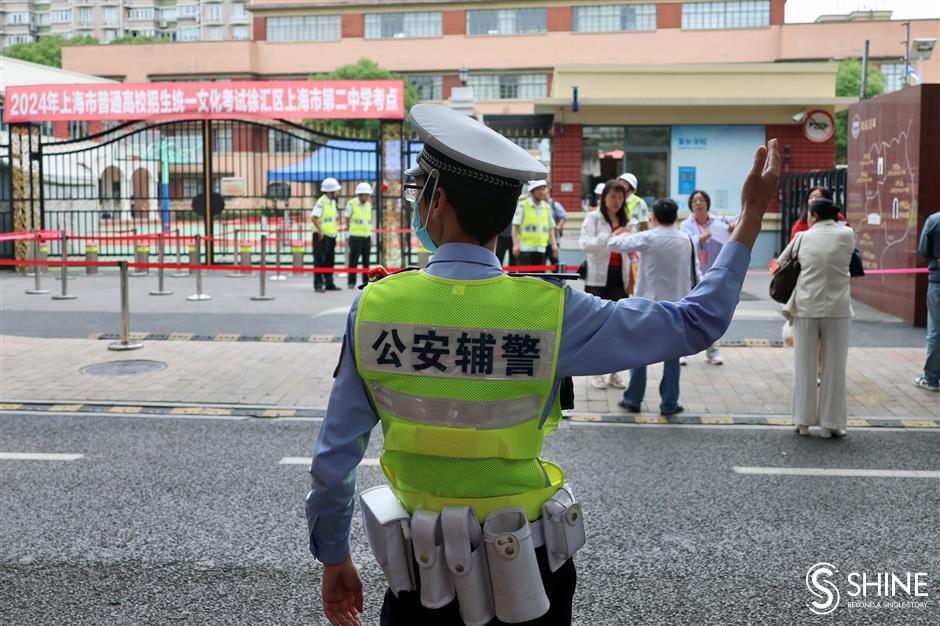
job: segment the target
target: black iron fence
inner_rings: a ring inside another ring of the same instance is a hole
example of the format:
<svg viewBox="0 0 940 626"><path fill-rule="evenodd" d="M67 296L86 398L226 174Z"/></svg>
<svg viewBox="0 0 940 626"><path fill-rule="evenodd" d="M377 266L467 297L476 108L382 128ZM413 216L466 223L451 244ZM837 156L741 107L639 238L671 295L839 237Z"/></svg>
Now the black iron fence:
<svg viewBox="0 0 940 626"><path fill-rule="evenodd" d="M12 201L13 195L12 154L10 137L8 132L4 129L0 134L0 233L13 231L13 212ZM14 245L12 241L0 242L0 258L13 258L14 252Z"/></svg>
<svg viewBox="0 0 940 626"><path fill-rule="evenodd" d="M811 189L817 186L828 188L833 194L834 202L845 210L847 171L844 167L835 169L798 173L786 173L781 176L779 183L780 205L782 220L780 236L780 252L787 245L791 230L799 218L802 211L806 206L806 199Z"/></svg>

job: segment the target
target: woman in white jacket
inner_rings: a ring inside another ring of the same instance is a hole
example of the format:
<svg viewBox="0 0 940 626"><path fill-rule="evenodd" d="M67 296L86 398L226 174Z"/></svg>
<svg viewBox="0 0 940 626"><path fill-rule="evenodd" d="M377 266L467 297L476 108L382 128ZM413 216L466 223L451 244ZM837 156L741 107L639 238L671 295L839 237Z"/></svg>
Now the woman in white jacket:
<svg viewBox="0 0 940 626"><path fill-rule="evenodd" d="M582 224L579 240L580 248L586 251L587 263L587 272L585 282L585 291L602 298L614 301L627 297L626 289L631 275L631 256L610 252L607 243L611 235L636 231L636 222L628 218L624 190L617 180L610 180L604 185L598 209L587 214ZM618 372L612 372L606 381L603 376L593 376L591 382L594 387L602 389L609 385L618 388L624 388L624 382Z"/></svg>

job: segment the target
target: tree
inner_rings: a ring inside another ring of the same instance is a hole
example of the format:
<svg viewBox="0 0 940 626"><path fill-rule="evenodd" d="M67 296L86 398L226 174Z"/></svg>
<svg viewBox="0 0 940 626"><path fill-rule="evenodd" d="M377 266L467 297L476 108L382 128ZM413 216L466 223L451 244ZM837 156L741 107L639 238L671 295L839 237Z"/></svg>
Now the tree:
<svg viewBox="0 0 940 626"><path fill-rule="evenodd" d="M342 66L327 74L312 74L309 80L404 80L405 90L404 96L405 110L407 111L421 99L416 87L408 80L402 76L381 67L374 61L367 58L360 58L356 63ZM379 137L380 123L378 119L337 119L335 120L307 120L307 125L317 130L354 137L359 136L374 138Z"/></svg>
<svg viewBox="0 0 940 626"><path fill-rule="evenodd" d="M839 65L836 81L836 96L860 97L861 81L861 64L858 59L852 58L842 60ZM845 164L847 157L848 111L843 111L836 114L836 163ZM884 93L884 79L880 71L876 66L869 64L866 97L873 97Z"/></svg>
<svg viewBox="0 0 940 626"><path fill-rule="evenodd" d="M2 52L3 55L29 62L61 68L62 64L62 47L68 45L92 45L100 43L94 36L79 36L68 39L58 35L43 36L35 42L15 44Z"/></svg>
<svg viewBox="0 0 940 626"><path fill-rule="evenodd" d="M113 39L109 44L138 44L161 43L172 43L171 39L167 37L153 36L142 36L126 35Z"/></svg>

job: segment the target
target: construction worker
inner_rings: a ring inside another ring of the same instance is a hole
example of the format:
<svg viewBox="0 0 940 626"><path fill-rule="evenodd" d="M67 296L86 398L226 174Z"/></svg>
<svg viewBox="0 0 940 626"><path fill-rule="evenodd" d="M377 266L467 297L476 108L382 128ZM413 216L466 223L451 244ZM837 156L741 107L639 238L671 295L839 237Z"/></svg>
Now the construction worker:
<svg viewBox="0 0 940 626"><path fill-rule="evenodd" d="M335 252L338 229L337 222L338 216L336 196L341 187L339 183L335 178L329 177L323 180L320 187L322 193L311 212L311 216L314 232L313 250L315 267L333 269L335 264ZM314 273L314 286L316 292L332 291L339 290L334 281L334 274L330 272L320 273Z"/></svg>
<svg viewBox="0 0 940 626"><path fill-rule="evenodd" d="M424 146L416 166L406 171L405 200L415 203L413 223L417 237L433 255L426 269L399 272L369 283L352 305L333 388L311 463L311 489L305 500L311 553L324 564L322 578L323 610L333 626L398 625L571 624L575 581L574 553L586 542L581 506L561 467L540 458L543 439L561 422L557 391L563 376L599 374L659 362L704 349L729 326L767 205L776 194L779 163L775 139L758 149L753 167L744 184L742 218L712 269L689 295L674 304L633 297L614 303L568 287L553 278L505 275L493 251L500 231L511 221L523 182L544 177L546 168L517 145L472 118L440 105L418 104L408 118ZM365 534L388 582L380 617L363 615L362 584L349 547L358 465L366 452L372 430L381 421L383 432L381 465L389 484L362 490L359 499Z"/></svg>
<svg viewBox="0 0 940 626"><path fill-rule="evenodd" d="M356 196L348 201L345 206L344 213L349 225L349 236L347 241L348 267L353 270L358 267L369 268L370 261L373 221L373 209L370 200L372 193L372 188L367 182L360 182L355 189ZM356 274L351 271L348 275L348 288L353 289L356 285ZM361 284L366 284L369 276L365 273L361 273Z"/></svg>
<svg viewBox="0 0 940 626"><path fill-rule="evenodd" d="M641 197L637 195L638 183L636 176L631 173L627 172L620 175L619 179L625 191L626 196L627 216L628 220L632 219L636 219L639 225L637 230L644 231L649 228L649 216L650 212L646 203Z"/></svg>
<svg viewBox="0 0 940 626"><path fill-rule="evenodd" d="M547 180L535 180L528 184L529 197L520 202L512 221L513 253L521 265L546 265L546 248L550 249L554 258L559 257L559 250L556 242L555 223L551 207L547 201L548 195Z"/></svg>

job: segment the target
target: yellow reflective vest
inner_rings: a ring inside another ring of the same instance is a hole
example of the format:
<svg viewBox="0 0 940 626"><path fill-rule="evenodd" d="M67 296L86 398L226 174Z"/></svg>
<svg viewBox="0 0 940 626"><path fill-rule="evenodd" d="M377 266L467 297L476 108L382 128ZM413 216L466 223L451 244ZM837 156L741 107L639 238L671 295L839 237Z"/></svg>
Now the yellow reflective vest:
<svg viewBox="0 0 940 626"><path fill-rule="evenodd" d="M337 217L338 213L336 200L330 198L325 194L318 199L317 204L322 209L322 213L319 217L321 231L324 236L336 237L338 232L337 223Z"/></svg>
<svg viewBox="0 0 940 626"><path fill-rule="evenodd" d="M520 227L520 246L543 249L549 244L551 225L551 209L548 203L544 201L539 203L537 207L530 197L522 202L523 218Z"/></svg>
<svg viewBox="0 0 940 626"><path fill-rule="evenodd" d="M347 205L351 210L349 221L349 233L351 236L370 237L372 233L372 204L368 201L362 204L357 197L349 200Z"/></svg>

